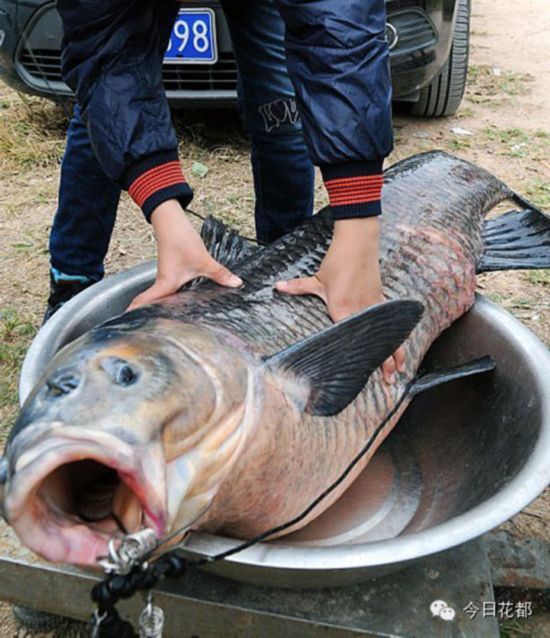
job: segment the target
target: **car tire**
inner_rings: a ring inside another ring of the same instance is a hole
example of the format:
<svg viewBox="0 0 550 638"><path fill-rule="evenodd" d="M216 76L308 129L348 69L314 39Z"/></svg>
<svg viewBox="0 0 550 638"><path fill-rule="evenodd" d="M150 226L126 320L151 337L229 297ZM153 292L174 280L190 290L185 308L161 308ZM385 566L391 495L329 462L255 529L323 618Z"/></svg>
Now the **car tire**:
<svg viewBox="0 0 550 638"><path fill-rule="evenodd" d="M469 52L471 0L459 0L457 15L453 36L453 41L449 57L445 65L437 77L427 86L420 90L420 98L417 102L410 105L410 113L416 116L429 118L450 116L456 113L463 99L467 77Z"/></svg>

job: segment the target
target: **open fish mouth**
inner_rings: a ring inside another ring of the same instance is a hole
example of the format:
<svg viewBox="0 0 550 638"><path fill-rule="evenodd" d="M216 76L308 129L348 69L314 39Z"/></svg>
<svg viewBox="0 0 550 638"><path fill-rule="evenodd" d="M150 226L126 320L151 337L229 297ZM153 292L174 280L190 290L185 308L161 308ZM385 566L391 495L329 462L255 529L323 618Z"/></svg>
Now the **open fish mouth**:
<svg viewBox="0 0 550 638"><path fill-rule="evenodd" d="M62 435L47 432L37 444L36 436L16 458L6 491L4 514L23 543L36 553L50 561L83 565L95 565L99 557L107 555L109 541L115 533L134 533L144 526L152 528L160 539L166 533L166 516L164 480L159 480L159 473L144 465L143 459L151 456L139 452L113 435L95 432L87 433L65 426Z"/></svg>

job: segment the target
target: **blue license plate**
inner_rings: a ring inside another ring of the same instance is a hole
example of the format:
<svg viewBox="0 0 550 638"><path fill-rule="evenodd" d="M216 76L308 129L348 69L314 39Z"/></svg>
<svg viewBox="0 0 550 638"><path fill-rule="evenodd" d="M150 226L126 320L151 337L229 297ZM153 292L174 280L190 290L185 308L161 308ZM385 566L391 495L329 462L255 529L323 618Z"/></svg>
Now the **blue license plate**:
<svg viewBox="0 0 550 638"><path fill-rule="evenodd" d="M216 27L214 10L206 8L199 9L185 9L181 10L175 22L165 57L165 62L173 62L193 64L214 64L218 58L216 38Z"/></svg>

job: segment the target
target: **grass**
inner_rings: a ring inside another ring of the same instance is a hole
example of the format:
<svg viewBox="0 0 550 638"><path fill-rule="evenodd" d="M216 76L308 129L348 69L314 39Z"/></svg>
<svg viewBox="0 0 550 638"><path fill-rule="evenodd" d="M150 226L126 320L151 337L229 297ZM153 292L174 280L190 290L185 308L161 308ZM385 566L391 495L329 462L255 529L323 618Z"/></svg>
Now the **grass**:
<svg viewBox="0 0 550 638"><path fill-rule="evenodd" d="M477 102L484 102L490 99L498 96L500 100L526 93L530 90L529 83L535 79L529 74L523 74L501 70L498 74L493 67L488 65L472 65L469 66L467 84L472 101Z"/></svg>
<svg viewBox="0 0 550 638"><path fill-rule="evenodd" d="M518 128L509 128L503 129L493 125L482 129L482 137L489 142L499 144L498 152L511 158L530 159L538 161L544 161L548 152L548 132L541 130L530 131Z"/></svg>
<svg viewBox="0 0 550 638"><path fill-rule="evenodd" d="M11 248L19 254L32 256L33 255L46 255L48 252L47 244L50 226L48 223L37 228L22 229L18 235L17 241L10 243L9 246Z"/></svg>
<svg viewBox="0 0 550 638"><path fill-rule="evenodd" d="M464 105L461 105L461 106L459 110L455 116L459 119L463 119L467 118L474 117L475 113L474 109L472 107Z"/></svg>
<svg viewBox="0 0 550 638"><path fill-rule="evenodd" d="M525 309L531 310L537 308L537 302L529 297L522 297L512 296L508 293L502 294L501 292L483 289L483 294L495 303L509 310L514 309L518 310Z"/></svg>
<svg viewBox="0 0 550 638"><path fill-rule="evenodd" d="M530 200L536 205L543 209L548 210L550 209L550 182L544 178L538 177L534 177L527 181L524 186L524 191Z"/></svg>
<svg viewBox="0 0 550 638"><path fill-rule="evenodd" d="M29 316L13 308L8 307L0 312L0 411L4 417L0 426L0 439L8 425L9 421L15 413L18 403L17 383L21 365L29 345L37 330L36 326Z"/></svg>
<svg viewBox="0 0 550 638"><path fill-rule="evenodd" d="M10 92L7 97L2 98L2 113L0 119L0 169L4 174L8 173L13 174L22 170L53 166L59 162L64 150L64 141L67 122L67 113L61 106L40 98L30 98L16 93Z"/></svg>
<svg viewBox="0 0 550 638"><path fill-rule="evenodd" d="M467 138L457 138L452 139L448 140L447 144L451 151L459 151L465 149L471 148L472 144L471 140Z"/></svg>
<svg viewBox="0 0 550 638"><path fill-rule="evenodd" d="M550 270L534 270L527 273L527 277L531 283L543 286L550 287Z"/></svg>

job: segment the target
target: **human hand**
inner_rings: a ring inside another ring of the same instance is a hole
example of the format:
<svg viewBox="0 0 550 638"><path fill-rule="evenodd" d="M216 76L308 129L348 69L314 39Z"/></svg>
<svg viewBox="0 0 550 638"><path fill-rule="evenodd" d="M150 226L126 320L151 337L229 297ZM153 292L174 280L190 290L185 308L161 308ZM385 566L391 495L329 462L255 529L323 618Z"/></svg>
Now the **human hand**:
<svg viewBox="0 0 550 638"><path fill-rule="evenodd" d="M158 246L158 263L156 280L153 285L135 298L129 306L129 310L158 301L175 293L185 284L196 277L204 276L223 286L230 287L240 287L243 281L214 259L208 252L201 238L185 215L179 203L175 200L169 200L158 206L154 211L151 218Z"/></svg>
<svg viewBox="0 0 550 638"><path fill-rule="evenodd" d="M367 307L384 301L379 268L378 235L378 217L339 220L335 222L333 240L317 273L311 277L277 282L275 288L282 293L297 295L311 294L320 297L325 303L331 318L335 323ZM395 383L395 371L403 372L405 368L405 351L402 345L382 366L384 379L389 383Z"/></svg>

